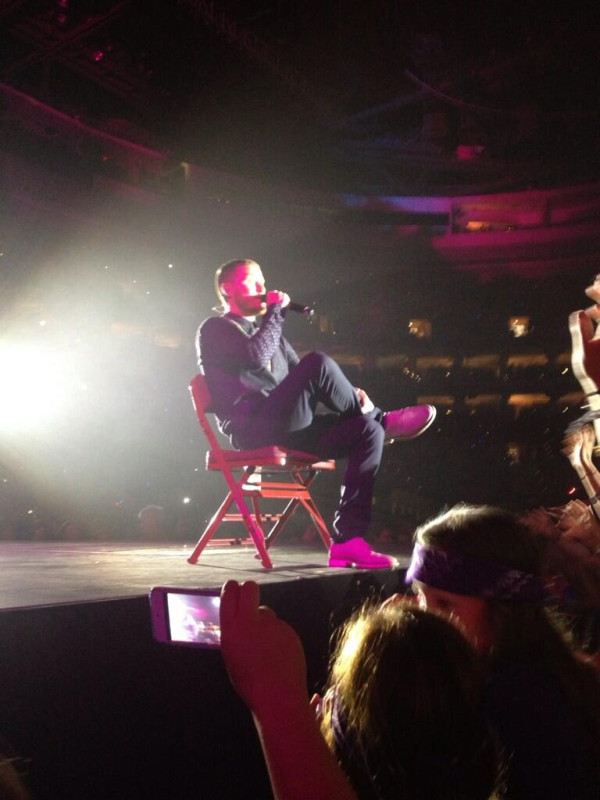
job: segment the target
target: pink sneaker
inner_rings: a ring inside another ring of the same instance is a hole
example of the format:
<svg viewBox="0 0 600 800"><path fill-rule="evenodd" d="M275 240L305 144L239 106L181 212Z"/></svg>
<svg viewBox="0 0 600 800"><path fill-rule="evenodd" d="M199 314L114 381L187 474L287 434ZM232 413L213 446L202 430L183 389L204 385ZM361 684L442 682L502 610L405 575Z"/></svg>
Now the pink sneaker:
<svg viewBox="0 0 600 800"><path fill-rule="evenodd" d="M420 435L432 424L436 417L436 407L429 405L418 405L395 410L384 413L382 423L385 430L385 441L391 441L396 439L403 440L408 440L416 438Z"/></svg>
<svg viewBox="0 0 600 800"><path fill-rule="evenodd" d="M332 544L330 549L329 560L329 567L347 567L371 569L377 569L392 568L398 566L398 561L393 557L385 555L372 551L369 545L363 538L355 537L345 542Z"/></svg>

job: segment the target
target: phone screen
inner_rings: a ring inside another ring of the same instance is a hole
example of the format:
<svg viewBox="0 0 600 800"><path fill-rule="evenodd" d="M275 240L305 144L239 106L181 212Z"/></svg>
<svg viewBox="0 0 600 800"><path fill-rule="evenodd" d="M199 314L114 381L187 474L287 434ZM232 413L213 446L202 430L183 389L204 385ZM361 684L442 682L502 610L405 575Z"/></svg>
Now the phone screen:
<svg viewBox="0 0 600 800"><path fill-rule="evenodd" d="M154 636L160 641L176 644L184 644L216 648L220 647L221 636L219 615L220 607L220 594L201 591L154 588L151 593Z"/></svg>

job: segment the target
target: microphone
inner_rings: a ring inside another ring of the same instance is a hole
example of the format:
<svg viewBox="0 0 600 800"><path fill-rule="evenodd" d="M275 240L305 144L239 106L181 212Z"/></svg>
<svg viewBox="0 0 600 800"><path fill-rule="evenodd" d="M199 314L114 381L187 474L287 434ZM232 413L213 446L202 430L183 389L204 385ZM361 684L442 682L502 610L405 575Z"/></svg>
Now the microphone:
<svg viewBox="0 0 600 800"><path fill-rule="evenodd" d="M292 311L303 314L307 316L312 316L316 313L313 308L297 303L291 301L286 308Z"/></svg>
<svg viewBox="0 0 600 800"><path fill-rule="evenodd" d="M286 309L312 317L315 313L314 309L309 306L294 302L290 301L290 302L286 307ZM261 296L264 302L266 300L267 294Z"/></svg>

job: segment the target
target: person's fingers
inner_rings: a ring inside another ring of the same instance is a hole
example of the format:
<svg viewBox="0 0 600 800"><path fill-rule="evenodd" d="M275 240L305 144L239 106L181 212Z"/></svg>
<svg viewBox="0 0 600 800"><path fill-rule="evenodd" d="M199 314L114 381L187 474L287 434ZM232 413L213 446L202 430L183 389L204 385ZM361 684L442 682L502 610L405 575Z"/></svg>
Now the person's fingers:
<svg viewBox="0 0 600 800"><path fill-rule="evenodd" d="M245 581L240 586L237 612L238 622L241 626L249 626L255 618L259 607L259 588L258 584L252 581Z"/></svg>
<svg viewBox="0 0 600 800"><path fill-rule="evenodd" d="M275 625L276 626L281 621L275 612L268 606L258 606L256 610L256 615L255 619L260 626L261 630L269 635Z"/></svg>
<svg viewBox="0 0 600 800"><path fill-rule="evenodd" d="M236 580L228 580L223 586L221 592L220 615L221 625L226 627L236 620L237 615L240 589L240 587Z"/></svg>
<svg viewBox="0 0 600 800"><path fill-rule="evenodd" d="M266 294L266 301L267 305L280 304L283 302L285 294L279 290L269 290Z"/></svg>
<svg viewBox="0 0 600 800"><path fill-rule="evenodd" d="M273 621L279 619L275 611L271 608L267 606L258 606L257 611L258 617L260 618L261 622L269 624Z"/></svg>

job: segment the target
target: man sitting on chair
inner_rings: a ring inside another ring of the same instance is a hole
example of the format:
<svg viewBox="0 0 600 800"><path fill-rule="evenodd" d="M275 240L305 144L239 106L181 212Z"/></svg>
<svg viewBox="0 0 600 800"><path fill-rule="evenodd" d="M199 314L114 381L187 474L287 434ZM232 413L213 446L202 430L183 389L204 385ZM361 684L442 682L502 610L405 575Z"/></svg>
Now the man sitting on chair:
<svg viewBox="0 0 600 800"><path fill-rule="evenodd" d="M385 441L392 439L413 439L425 431L434 420L436 411L433 406L419 405L385 413L375 406L364 391L353 387L335 361L322 352L312 352L300 359L282 333L289 296L281 291L267 290L260 266L252 260L242 259L223 264L215 274L215 289L224 309L222 315L206 319L197 330L196 343L199 365L206 378L221 432L230 437L234 447L246 449L277 445L317 455L321 459L348 458L339 505L334 518L329 563L332 567L390 568L396 565L396 559L372 551L365 539L371 518L372 495ZM317 413L318 403L330 413Z"/></svg>

